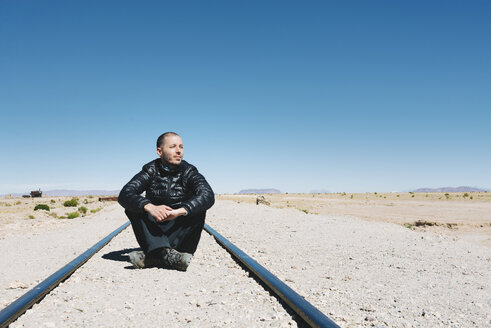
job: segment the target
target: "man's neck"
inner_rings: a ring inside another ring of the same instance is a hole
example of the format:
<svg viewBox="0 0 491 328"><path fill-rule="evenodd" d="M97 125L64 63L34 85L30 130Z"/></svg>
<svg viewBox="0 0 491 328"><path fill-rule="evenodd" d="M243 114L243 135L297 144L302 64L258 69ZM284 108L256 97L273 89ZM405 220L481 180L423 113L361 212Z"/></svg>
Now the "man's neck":
<svg viewBox="0 0 491 328"><path fill-rule="evenodd" d="M173 171L179 166L174 164L169 163L166 161L162 159L161 160L162 165L163 163L164 168L170 171Z"/></svg>

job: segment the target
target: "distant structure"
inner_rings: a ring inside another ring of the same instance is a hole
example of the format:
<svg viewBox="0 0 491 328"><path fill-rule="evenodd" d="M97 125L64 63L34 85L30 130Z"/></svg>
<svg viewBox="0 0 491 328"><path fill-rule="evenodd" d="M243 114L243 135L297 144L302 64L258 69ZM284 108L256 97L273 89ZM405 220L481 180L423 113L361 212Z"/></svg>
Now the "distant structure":
<svg viewBox="0 0 491 328"><path fill-rule="evenodd" d="M114 196L110 197L100 197L99 196L98 201L118 201L118 196Z"/></svg>
<svg viewBox="0 0 491 328"><path fill-rule="evenodd" d="M42 192L41 189L34 191L31 191L29 195L25 194L21 196L24 198L29 198L42 197L43 192Z"/></svg>
<svg viewBox="0 0 491 328"><path fill-rule="evenodd" d="M42 192L40 188L39 190L35 191L31 191L30 194L30 196L34 198L35 197L42 197Z"/></svg>
<svg viewBox="0 0 491 328"><path fill-rule="evenodd" d="M256 205L263 204L269 206L270 204L270 202L266 200L266 198L262 195L261 195L256 198Z"/></svg>

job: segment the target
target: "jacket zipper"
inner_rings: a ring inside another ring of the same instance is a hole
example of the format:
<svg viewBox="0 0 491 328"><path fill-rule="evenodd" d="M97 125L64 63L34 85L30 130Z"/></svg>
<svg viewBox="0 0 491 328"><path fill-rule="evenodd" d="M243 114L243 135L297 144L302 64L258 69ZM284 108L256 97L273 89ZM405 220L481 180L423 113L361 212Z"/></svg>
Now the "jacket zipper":
<svg viewBox="0 0 491 328"><path fill-rule="evenodd" d="M172 179L171 181L171 176L169 173L168 178L169 178L167 186L167 193L170 198L171 185Z"/></svg>

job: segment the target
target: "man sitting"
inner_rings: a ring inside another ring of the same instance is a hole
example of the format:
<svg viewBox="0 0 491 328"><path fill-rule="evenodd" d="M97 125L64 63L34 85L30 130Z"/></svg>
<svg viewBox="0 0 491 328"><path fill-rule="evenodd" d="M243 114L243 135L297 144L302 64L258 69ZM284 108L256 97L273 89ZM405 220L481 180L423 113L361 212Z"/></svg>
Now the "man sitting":
<svg viewBox="0 0 491 328"><path fill-rule="evenodd" d="M142 251L136 251L129 254L131 263L137 268L141 268L161 265L183 271L189 266L192 256L196 250L204 225L206 212L214 203L214 192L204 177L198 171L196 167L183 160L183 145L181 137L173 132L166 132L157 138L157 150L158 158L144 165L141 171L134 176L122 189L117 200L124 207ZM145 196L140 196L145 190Z"/></svg>

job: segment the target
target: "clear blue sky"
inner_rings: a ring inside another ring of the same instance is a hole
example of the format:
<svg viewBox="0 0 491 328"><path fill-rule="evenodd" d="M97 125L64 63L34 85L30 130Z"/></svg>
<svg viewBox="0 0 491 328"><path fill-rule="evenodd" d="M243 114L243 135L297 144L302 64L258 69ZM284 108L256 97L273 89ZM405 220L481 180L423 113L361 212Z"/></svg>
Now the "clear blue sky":
<svg viewBox="0 0 491 328"><path fill-rule="evenodd" d="M149 161L155 158L155 138L164 131L176 131L184 137L185 159L199 168L217 193L232 193L247 188L277 188L284 192L309 192L316 189L353 192L410 190L414 188L468 185L491 189L491 1L103 1L28 1L0 0L0 93L1 129L0 194L38 189L119 189Z"/></svg>

